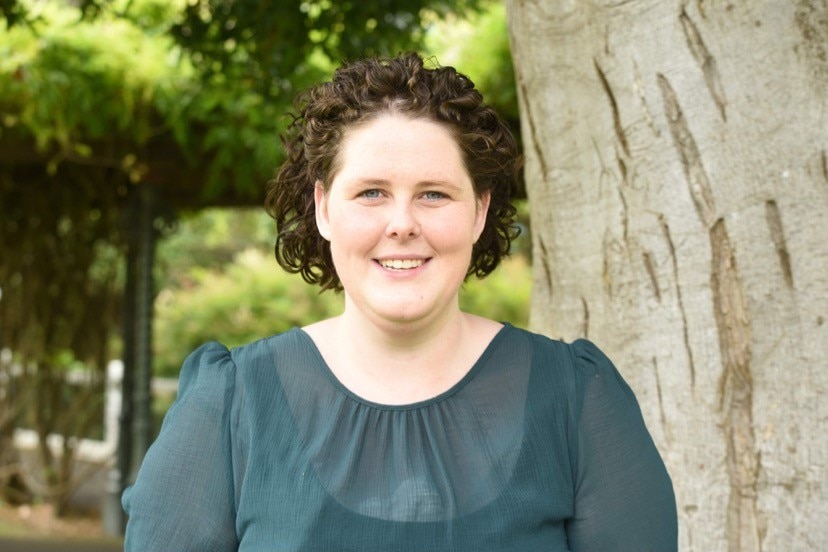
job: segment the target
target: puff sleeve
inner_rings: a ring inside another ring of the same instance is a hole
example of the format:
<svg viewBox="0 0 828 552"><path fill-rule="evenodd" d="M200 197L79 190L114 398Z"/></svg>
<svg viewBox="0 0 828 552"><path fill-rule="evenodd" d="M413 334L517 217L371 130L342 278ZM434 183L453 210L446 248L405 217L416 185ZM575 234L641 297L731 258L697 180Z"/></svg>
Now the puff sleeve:
<svg viewBox="0 0 828 552"><path fill-rule="evenodd" d="M574 516L567 525L569 544L573 552L599 551L604 552L651 552L674 551L678 549L677 511L671 479L646 427L634 394L608 358L593 343L579 339L571 345L576 373L577 399L575 406L576 431L572 445L575 449L575 501Z"/></svg>
<svg viewBox="0 0 828 552"><path fill-rule="evenodd" d="M209 343L194 351L185 361L181 373L177 398L164 420L160 434L145 456L134 485L125 491L122 504L129 517L125 537L125 551L229 551L238 549L235 526L235 508L230 429L235 376L235 366L227 349L218 343Z"/></svg>

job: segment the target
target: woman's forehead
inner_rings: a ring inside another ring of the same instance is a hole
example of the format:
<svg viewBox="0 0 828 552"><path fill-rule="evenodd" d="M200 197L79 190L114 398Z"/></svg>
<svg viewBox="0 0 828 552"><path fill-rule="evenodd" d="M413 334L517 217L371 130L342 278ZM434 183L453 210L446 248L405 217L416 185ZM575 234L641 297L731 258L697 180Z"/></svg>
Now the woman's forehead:
<svg viewBox="0 0 828 552"><path fill-rule="evenodd" d="M344 136L334 163L333 180L347 172L348 179L386 179L390 175L415 175L421 180L447 181L452 182L469 179L459 146L452 133L443 125L424 118L413 118L389 114L349 130Z"/></svg>

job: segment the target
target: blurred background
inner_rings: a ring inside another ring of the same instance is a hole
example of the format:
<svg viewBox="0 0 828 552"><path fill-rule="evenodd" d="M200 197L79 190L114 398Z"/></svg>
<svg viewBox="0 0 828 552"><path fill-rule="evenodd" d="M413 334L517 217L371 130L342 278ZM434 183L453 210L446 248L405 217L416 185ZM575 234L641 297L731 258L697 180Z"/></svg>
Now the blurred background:
<svg viewBox="0 0 828 552"><path fill-rule="evenodd" d="M3 0L0 19L0 536L41 535L77 538L118 534L122 524L116 498L133 476L175 395L180 362L197 346L212 339L234 346L338 313L342 296L319 292L296 275L284 273L273 260L275 225L261 207L265 185L281 161L279 134L286 128L295 93L328 77L341 60L369 54L393 54L415 48L437 65L454 65L470 77L519 135L518 109L503 2L479 0L269 1L229 0ZM523 234L505 265L484 281L470 280L461 294L464 309L520 326L527 325L531 282L528 210L522 188L518 204Z"/></svg>
<svg viewBox="0 0 828 552"><path fill-rule="evenodd" d="M176 392L180 363L193 348L215 338L231 347L339 312L342 300L281 271L273 259L274 226L261 209L265 187L281 160L279 134L288 126L294 95L330 74L345 59L417 49L435 64L456 66L470 77L525 142L525 173L517 194L522 235L504 266L483 281L468 281L461 299L466 309L567 341L584 336L601 345L634 391L648 428L674 480L682 551L822 550L828 548L828 441L824 434L828 411L828 247L828 2L817 0L578 2L500 0L0 0L0 550L45 534L65 549L64 543L94 537L117 550L124 520L119 503Z"/></svg>

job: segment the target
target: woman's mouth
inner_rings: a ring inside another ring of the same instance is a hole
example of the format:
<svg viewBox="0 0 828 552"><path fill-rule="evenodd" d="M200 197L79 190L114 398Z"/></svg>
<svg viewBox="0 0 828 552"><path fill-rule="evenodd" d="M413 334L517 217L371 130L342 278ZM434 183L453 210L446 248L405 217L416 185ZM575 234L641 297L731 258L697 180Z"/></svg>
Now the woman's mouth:
<svg viewBox="0 0 828 552"><path fill-rule="evenodd" d="M421 259L378 259L377 261L382 267L393 270L408 270L416 268L424 264L425 260Z"/></svg>

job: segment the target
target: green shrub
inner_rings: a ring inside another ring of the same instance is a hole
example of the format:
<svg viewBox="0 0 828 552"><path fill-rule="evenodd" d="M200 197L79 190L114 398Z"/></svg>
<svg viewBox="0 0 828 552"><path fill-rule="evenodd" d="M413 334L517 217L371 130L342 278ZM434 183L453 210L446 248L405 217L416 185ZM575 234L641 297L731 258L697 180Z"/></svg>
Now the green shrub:
<svg viewBox="0 0 828 552"><path fill-rule="evenodd" d="M318 289L305 283L300 276L286 273L279 268L275 261L256 249L248 249L221 270L193 269L190 273L192 280L186 287L163 289L157 298L154 342L156 375L176 376L183 360L193 349L208 341L217 340L230 347L236 346L321 319L336 315L342 310L342 297L330 293L319 294Z"/></svg>
<svg viewBox="0 0 828 552"><path fill-rule="evenodd" d="M470 278L463 287L460 294L460 305L462 310L502 322L508 322L516 326L525 328L528 324L531 288L531 268L523 255L517 255L505 259L497 269L485 279L481 280Z"/></svg>

